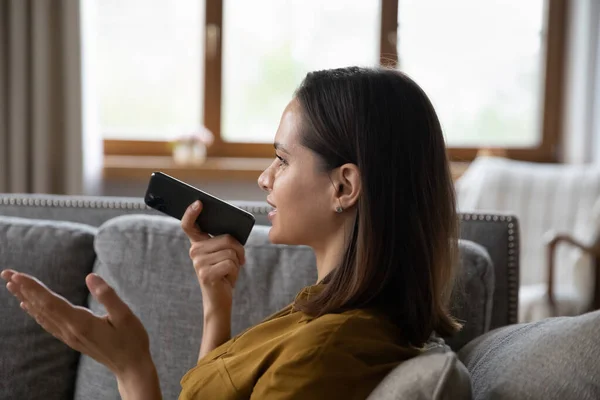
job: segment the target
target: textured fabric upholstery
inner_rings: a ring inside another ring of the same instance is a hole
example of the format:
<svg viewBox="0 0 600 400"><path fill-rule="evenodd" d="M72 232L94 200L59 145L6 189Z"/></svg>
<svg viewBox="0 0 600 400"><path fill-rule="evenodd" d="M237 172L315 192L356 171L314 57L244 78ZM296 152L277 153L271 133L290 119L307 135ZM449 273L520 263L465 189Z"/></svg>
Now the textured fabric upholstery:
<svg viewBox="0 0 600 400"><path fill-rule="evenodd" d="M506 399L555 400L571 399L584 400L600 399L600 371L597 366L600 355L600 347L597 342L600 335L600 311L574 317L563 317L546 319L541 321L504 327L488 333L472 341L459 352L460 359L464 362L471 374L474 399L487 399L502 400Z"/></svg>
<svg viewBox="0 0 600 400"><path fill-rule="evenodd" d="M110 219L121 215L134 214L165 215L145 205L141 193L139 198L126 197L92 196L76 196L33 194L0 194L0 215L37 219L60 220L84 223L93 226L99 226ZM267 215L271 208L266 202L237 201L231 202L255 215L256 224L269 225Z"/></svg>
<svg viewBox="0 0 600 400"><path fill-rule="evenodd" d="M0 195L0 220L11 220L5 215L19 215L29 219L40 218L84 222L94 225L104 224L98 231L94 244L97 255L94 270L107 279L140 317L150 332L152 352L157 364L165 398L175 398L179 390L179 378L197 361L202 325L202 307L200 293L188 254L189 244L177 221L171 218L158 216L155 211L147 209L139 199L126 198L31 195ZM467 296L454 298L453 309L460 320L466 320L464 331L446 342L453 348L458 349L473 337L485 331L488 323L502 325L511 322L511 301L516 303L517 295L509 296L510 270L518 270L518 248L510 246L518 235L517 221L509 216L478 214L462 214L461 237L475 242L461 241L460 250L462 269L459 281ZM270 245L267 238L266 214L270 207L264 203L237 203L257 215L257 224L246 246L247 265L242 268L234 300L233 333L237 333L290 302L302 287L315 282L314 256L309 247ZM76 399L118 399L116 383L110 373L87 357L81 357L77 372ZM97 312L104 312L99 305L90 298L90 307ZM494 288L494 280L500 275L500 294ZM8 351L1 351L0 358L7 357ZM85 292L83 277L79 280ZM444 357L450 363L451 353ZM494 293L494 300L490 301L490 293Z"/></svg>
<svg viewBox="0 0 600 400"><path fill-rule="evenodd" d="M170 218L157 216L123 216L111 220L100 227L95 243L98 260L95 271L107 280L138 315L150 333L152 355L157 366L164 398L175 399L180 391L179 380L197 361L202 329L202 300L194 270L188 255L189 243L178 222ZM303 287L315 283L316 275L313 252L308 248L268 245L267 228L258 226L254 229L246 245L246 265L241 269L235 291L232 320L232 331L234 335L263 319L273 312L289 304ZM76 399L119 399L116 383L108 370L84 355L79 366L76 395ZM103 313L103 309L94 299L90 298L90 306L93 311Z"/></svg>
<svg viewBox="0 0 600 400"><path fill-rule="evenodd" d="M519 223L518 219L511 215L503 214L463 213L460 216L460 237L465 240L473 241L485 248L489 255L494 267L494 285L493 306L490 329L517 322L519 291Z"/></svg>
<svg viewBox="0 0 600 400"><path fill-rule="evenodd" d="M197 281L188 255L189 243L178 222L166 217L136 215L114 218L100 227L95 243L98 261L94 271L106 278L140 318L151 334L153 356L157 365L165 398L175 398L180 389L178 381L197 360L202 324L202 303ZM256 226L246 245L246 265L241 269L234 296L232 331L236 334L259 322L270 314L290 303L301 288L316 283L316 272L314 254L310 248L297 246L273 245L268 242L268 227ZM453 339L458 347L488 330L493 286L493 270L485 251L474 243L461 243L461 256L464 263L464 278L460 278L470 294L457 305L458 316L468 320L463 332ZM114 379L104 367L84 356L79 366L76 399L96 398L117 399L118 393ZM93 311L103 313L102 307L91 297L90 304Z"/></svg>
<svg viewBox="0 0 600 400"><path fill-rule="evenodd" d="M440 338L435 342L430 343L430 348L420 355L401 364L388 374L368 398L369 400L471 400L471 383L469 373L457 356Z"/></svg>
<svg viewBox="0 0 600 400"><path fill-rule="evenodd" d="M492 328L517 322L519 254L519 228L517 219L507 214L460 213L461 238L475 242L483 246L489 254L494 266L495 286L491 325ZM86 223L97 227L114 216L132 214L143 214L158 215L161 214L145 206L141 198L131 198L78 196L12 194L0 194L0 215L61 220ZM267 216L270 206L263 202L232 202L256 215L257 225L270 225Z"/></svg>
<svg viewBox="0 0 600 400"><path fill-rule="evenodd" d="M36 322L20 309L18 301L3 287L0 291L0 390L0 399L57 400L72 398L76 370L79 354L71 349L39 327ZM2 217L0 221L0 269L10 268L36 276L50 288L77 305L85 305L87 294L85 283L85 276L92 271L95 256L93 246L95 228L81 224Z"/></svg>
<svg viewBox="0 0 600 400"><path fill-rule="evenodd" d="M494 269L490 257L483 247L470 241L463 240L459 241L460 258L460 270L458 274L451 310L453 316L463 324L462 329L455 336L445 339L449 346L456 351L474 338L488 331L491 323L494 287Z"/></svg>

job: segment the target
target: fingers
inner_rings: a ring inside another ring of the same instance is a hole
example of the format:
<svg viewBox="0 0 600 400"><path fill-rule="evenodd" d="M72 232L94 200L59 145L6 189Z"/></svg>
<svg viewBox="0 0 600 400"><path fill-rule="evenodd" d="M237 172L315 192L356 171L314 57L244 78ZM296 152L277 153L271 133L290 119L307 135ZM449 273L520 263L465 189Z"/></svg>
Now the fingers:
<svg viewBox="0 0 600 400"><path fill-rule="evenodd" d="M236 283L239 269L235 262L229 259L221 261L207 268L204 268L197 272L199 280L202 285L211 285L224 279L228 281L232 288L234 288Z"/></svg>
<svg viewBox="0 0 600 400"><path fill-rule="evenodd" d="M21 292L20 286L13 282L7 282L6 286L9 292L15 296L19 301L19 302L23 302L24 300L23 296Z"/></svg>
<svg viewBox="0 0 600 400"><path fill-rule="evenodd" d="M17 272L11 269L6 269L1 272L0 275L1 278L7 281L10 281L12 276L17 273Z"/></svg>
<svg viewBox="0 0 600 400"><path fill-rule="evenodd" d="M20 300L20 307L25 311L44 329L53 336L62 341L74 349L80 351L80 342L75 335L69 332L88 326L92 315L88 310L74 306L64 298L53 292L37 279L31 276L13 271L11 277L11 281L7 283L7 287L11 293Z"/></svg>
<svg viewBox="0 0 600 400"><path fill-rule="evenodd" d="M225 260L232 260L239 268L240 262L237 253L232 249L224 249L214 252L210 253L206 253L199 251L195 252L193 249L191 252L192 259L195 265L195 267L200 268L213 265Z"/></svg>
<svg viewBox="0 0 600 400"><path fill-rule="evenodd" d="M235 287L240 266L245 260L245 254L243 246L236 240L229 235L224 235L204 241L193 243L190 249L190 256L193 261L194 268L201 284L204 285L223 279L228 280L231 286ZM223 267L227 264L227 268Z"/></svg>
<svg viewBox="0 0 600 400"><path fill-rule="evenodd" d="M207 240L211 237L200 230L196 223L196 220L200 214L202 210L202 203L198 200L188 207L181 220L181 227L188 237L191 243Z"/></svg>
<svg viewBox="0 0 600 400"><path fill-rule="evenodd" d="M111 287L99 276L93 273L86 276L86 283L91 293L100 303L104 305L107 311L109 319L116 324L126 320L133 315L132 311L122 299L117 294L112 287Z"/></svg>
<svg viewBox="0 0 600 400"><path fill-rule="evenodd" d="M240 266L240 264L235 251L231 249L226 249L205 255L201 255L194 259L194 267L201 283L213 282L222 278L226 278L230 283L232 287L235 287ZM226 270L221 267L225 264L232 267L231 269L227 268Z"/></svg>
<svg viewBox="0 0 600 400"><path fill-rule="evenodd" d="M20 273L14 273L11 277L11 289L9 289L25 306L30 314L35 317L40 314L44 314L46 318L51 318L55 319L60 316L60 319L69 319L74 317L73 313L74 307L63 297L53 292L37 279L26 274Z"/></svg>
<svg viewBox="0 0 600 400"><path fill-rule="evenodd" d="M218 251L229 249L235 251L240 265L245 264L245 249L237 240L230 235L223 235L199 242L192 243L190 250L190 256L192 259L201 254L206 254L220 252Z"/></svg>
<svg viewBox="0 0 600 400"><path fill-rule="evenodd" d="M20 307L25 311L46 331L50 334L57 339L62 341L68 344L65 339L63 333L62 329L50 318L41 314L34 315L25 302L21 302Z"/></svg>
<svg viewBox="0 0 600 400"><path fill-rule="evenodd" d="M6 287L8 291L16 297L21 302L23 302L23 297L21 291L20 285L12 281L13 276L18 272L8 269L4 270L0 273L0 277L6 281L7 281Z"/></svg>

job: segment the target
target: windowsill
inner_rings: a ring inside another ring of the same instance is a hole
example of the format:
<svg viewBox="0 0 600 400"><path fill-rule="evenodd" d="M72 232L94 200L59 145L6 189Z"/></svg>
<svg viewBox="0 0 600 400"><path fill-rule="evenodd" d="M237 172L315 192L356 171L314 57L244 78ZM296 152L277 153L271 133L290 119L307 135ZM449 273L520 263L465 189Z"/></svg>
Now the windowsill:
<svg viewBox="0 0 600 400"><path fill-rule="evenodd" d="M104 161L103 175L105 179L147 179L153 171L161 171L180 179L235 180L256 180L262 171L272 163L272 158L251 158L215 157L209 158L200 166L176 164L170 156L137 156L105 155ZM452 175L455 180L462 175L468 166L468 162L451 162L451 169Z"/></svg>
<svg viewBox="0 0 600 400"><path fill-rule="evenodd" d="M170 156L137 156L105 155L103 173L104 179L147 179L153 171L161 171L180 179L233 180L256 180L262 171L270 165L273 159L259 158L233 158L217 157L207 158L205 162L199 166L176 164Z"/></svg>

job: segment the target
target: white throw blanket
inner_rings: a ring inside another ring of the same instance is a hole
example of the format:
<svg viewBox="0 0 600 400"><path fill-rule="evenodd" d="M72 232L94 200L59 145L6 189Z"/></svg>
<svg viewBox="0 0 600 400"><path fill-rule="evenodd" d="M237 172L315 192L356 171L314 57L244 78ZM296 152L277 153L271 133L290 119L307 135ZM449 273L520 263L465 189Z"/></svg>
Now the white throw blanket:
<svg viewBox="0 0 600 400"><path fill-rule="evenodd" d="M547 239L554 233L567 233L585 244L592 244L600 230L600 167L585 165L541 164L515 161L497 157L478 157L456 183L458 206L460 211L503 211L512 213L519 218L521 231L520 264L519 321L537 320L551 316L546 294L547 288ZM560 244L555 255L555 291L559 315L574 315L587 311L593 292L594 278L591 259L579 250L567 244Z"/></svg>

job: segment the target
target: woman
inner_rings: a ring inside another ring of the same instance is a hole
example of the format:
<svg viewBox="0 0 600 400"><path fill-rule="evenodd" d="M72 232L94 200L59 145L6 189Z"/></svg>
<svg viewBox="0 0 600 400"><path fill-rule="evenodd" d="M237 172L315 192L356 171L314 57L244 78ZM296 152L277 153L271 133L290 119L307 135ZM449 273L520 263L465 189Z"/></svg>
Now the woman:
<svg viewBox="0 0 600 400"><path fill-rule="evenodd" d="M187 210L180 224L191 241L190 253L203 295L204 325L198 365L183 376L181 398L258 399L286 399L365 398L386 375L402 361L417 355L433 332L449 336L460 327L446 311L452 287L454 258L457 245L455 199L441 129L435 111L423 91L411 80L397 70L349 68L309 73L284 111L275 138L275 159L257 180L274 209L269 215L272 225L269 235L271 242L308 245L315 249L318 283L301 291L291 305L235 338L230 339L232 297L239 269L244 263L244 248L228 235L211 238L193 225L202 208L197 201ZM101 278L91 273L86 279L90 292L107 308L108 316L98 317L57 297L34 278L8 270L1 273L10 291L22 301L21 306L54 336L107 366L116 376L123 399L157 399L161 396L155 367L150 356L148 336L140 321Z"/></svg>

